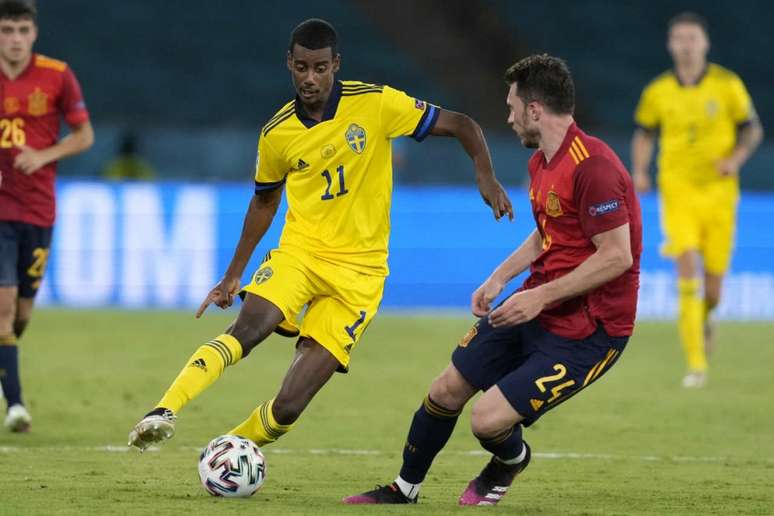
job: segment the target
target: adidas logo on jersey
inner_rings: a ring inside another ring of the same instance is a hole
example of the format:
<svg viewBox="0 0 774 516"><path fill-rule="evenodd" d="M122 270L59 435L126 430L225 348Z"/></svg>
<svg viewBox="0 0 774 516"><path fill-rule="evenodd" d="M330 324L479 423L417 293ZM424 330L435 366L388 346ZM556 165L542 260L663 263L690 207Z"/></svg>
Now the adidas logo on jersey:
<svg viewBox="0 0 774 516"><path fill-rule="evenodd" d="M200 358L195 360L190 364L190 367L196 367L201 369L207 372L207 368L206 363L203 359Z"/></svg>
<svg viewBox="0 0 774 516"><path fill-rule="evenodd" d="M308 168L310 165L308 163L301 159L299 159L297 164L296 166L296 170L300 170L298 171Z"/></svg>

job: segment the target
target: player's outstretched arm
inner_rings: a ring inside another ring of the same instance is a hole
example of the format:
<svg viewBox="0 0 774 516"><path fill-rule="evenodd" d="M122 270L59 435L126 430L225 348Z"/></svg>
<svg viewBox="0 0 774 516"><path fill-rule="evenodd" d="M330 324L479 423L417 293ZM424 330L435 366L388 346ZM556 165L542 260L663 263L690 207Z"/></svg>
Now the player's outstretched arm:
<svg viewBox="0 0 774 516"><path fill-rule="evenodd" d="M212 302L221 308L226 308L232 305L234 297L238 290L242 274L255 248L271 224L280 203L282 195L282 186L273 189L258 191L251 200L245 217L240 238L232 259L223 278L209 293L196 312L196 318L200 317Z"/></svg>
<svg viewBox="0 0 774 516"><path fill-rule="evenodd" d="M91 147L94 141L94 133L91 123L87 121L72 128L69 134L52 146L44 149L36 149L23 145L17 147L20 151L14 161L14 167L26 174L30 175L49 163L83 152Z"/></svg>
<svg viewBox="0 0 774 516"><path fill-rule="evenodd" d="M489 150L481 128L474 120L467 115L442 109L440 109L438 119L429 133L436 136L451 136L457 138L473 162L478 186L481 194L487 205L491 207L496 220L507 214L510 220L513 220L513 209L506 192L496 178Z"/></svg>

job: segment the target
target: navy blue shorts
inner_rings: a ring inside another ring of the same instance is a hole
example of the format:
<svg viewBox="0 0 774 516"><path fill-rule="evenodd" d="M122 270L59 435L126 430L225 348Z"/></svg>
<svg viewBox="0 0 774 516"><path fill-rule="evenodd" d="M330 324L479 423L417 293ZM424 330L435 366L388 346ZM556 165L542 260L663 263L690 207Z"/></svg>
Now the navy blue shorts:
<svg viewBox="0 0 774 516"><path fill-rule="evenodd" d="M584 339L575 340L562 337L547 331L535 320L517 326L505 328L492 328L485 316L474 325L452 354L452 363L470 384L484 391L496 384L514 409L525 418L524 425L528 426L533 423L543 414L564 401L606 373L616 362L625 348L629 337L609 337L600 324L594 334Z"/></svg>
<svg viewBox="0 0 774 516"><path fill-rule="evenodd" d="M18 286L18 296L24 298L34 298L41 283L46 266L53 231L53 227L43 227L16 221L0 221L0 287Z"/></svg>

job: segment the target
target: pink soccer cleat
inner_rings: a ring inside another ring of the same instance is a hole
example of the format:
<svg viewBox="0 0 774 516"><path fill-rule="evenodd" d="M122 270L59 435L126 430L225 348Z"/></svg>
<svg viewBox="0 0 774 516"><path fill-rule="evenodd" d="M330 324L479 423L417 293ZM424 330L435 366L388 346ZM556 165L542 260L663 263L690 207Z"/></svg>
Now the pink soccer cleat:
<svg viewBox="0 0 774 516"><path fill-rule="evenodd" d="M458 503L464 506L474 505L483 506L496 505L507 492L515 477L527 467L531 458L531 450L525 441L526 454L524 460L518 464L512 465L505 464L493 457L478 476L469 482L467 487L460 497Z"/></svg>

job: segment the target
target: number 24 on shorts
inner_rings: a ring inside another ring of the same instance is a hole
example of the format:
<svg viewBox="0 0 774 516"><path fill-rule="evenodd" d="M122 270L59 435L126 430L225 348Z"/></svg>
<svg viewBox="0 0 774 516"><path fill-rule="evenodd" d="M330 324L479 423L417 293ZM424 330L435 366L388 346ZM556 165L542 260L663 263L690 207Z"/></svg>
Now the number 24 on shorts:
<svg viewBox="0 0 774 516"><path fill-rule="evenodd" d="M547 391L546 383L558 381L565 377L567 373L567 368L562 364L558 363L553 366L553 368L557 373L553 375L544 376L536 380L535 384L542 394ZM574 380L568 380L551 388L551 392L552 396L547 400L547 403L551 403L560 397L563 390L576 384Z"/></svg>

